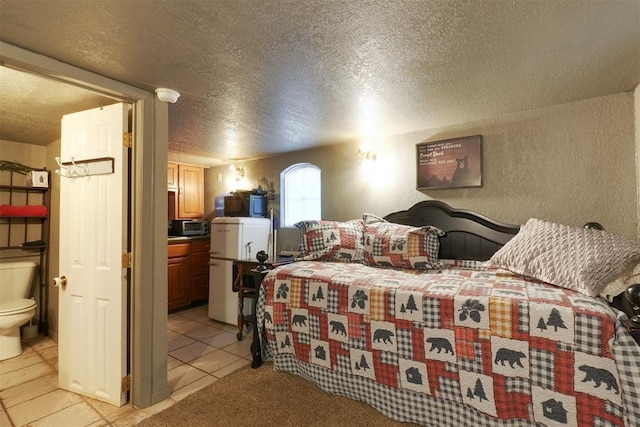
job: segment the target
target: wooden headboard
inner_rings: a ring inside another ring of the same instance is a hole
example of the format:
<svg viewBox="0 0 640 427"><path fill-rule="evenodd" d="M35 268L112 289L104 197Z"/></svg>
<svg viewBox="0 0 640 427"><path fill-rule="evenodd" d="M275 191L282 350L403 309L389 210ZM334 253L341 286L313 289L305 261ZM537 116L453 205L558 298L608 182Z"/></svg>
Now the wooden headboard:
<svg viewBox="0 0 640 427"><path fill-rule="evenodd" d="M519 231L520 226L498 222L475 212L453 208L443 202L434 200L426 200L418 203L406 210L392 213L384 217L388 221L400 224L415 226L431 225L439 228L447 234L440 237L440 246L439 259L454 259L487 260Z"/></svg>

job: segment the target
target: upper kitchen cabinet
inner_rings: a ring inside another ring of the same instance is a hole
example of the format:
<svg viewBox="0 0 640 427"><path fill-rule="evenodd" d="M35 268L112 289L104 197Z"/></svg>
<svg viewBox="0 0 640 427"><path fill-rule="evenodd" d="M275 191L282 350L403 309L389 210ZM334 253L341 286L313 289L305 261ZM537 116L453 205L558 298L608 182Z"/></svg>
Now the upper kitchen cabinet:
<svg viewBox="0 0 640 427"><path fill-rule="evenodd" d="M172 209L175 214L174 219L184 219L201 218L204 214L204 174L203 167L178 163L168 163L168 186L170 206L169 205L170 217Z"/></svg>
<svg viewBox="0 0 640 427"><path fill-rule="evenodd" d="M171 191L177 191L178 187L178 164L176 163L169 162L168 165L168 190Z"/></svg>

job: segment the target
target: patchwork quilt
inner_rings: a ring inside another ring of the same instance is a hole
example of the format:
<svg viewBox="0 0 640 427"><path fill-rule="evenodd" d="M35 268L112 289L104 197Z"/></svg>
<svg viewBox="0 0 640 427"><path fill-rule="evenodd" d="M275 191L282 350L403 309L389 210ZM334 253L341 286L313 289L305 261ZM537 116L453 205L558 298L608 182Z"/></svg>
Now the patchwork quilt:
<svg viewBox="0 0 640 427"><path fill-rule="evenodd" d="M391 418L426 425L522 426L527 425L562 426L640 426L640 347L619 323L619 315L602 300L472 262L450 263L444 269L425 271L377 268L354 263L303 261L277 267L262 282L257 311L259 325L263 326L262 343L263 359L273 361L274 369L301 375L328 392L367 402Z"/></svg>

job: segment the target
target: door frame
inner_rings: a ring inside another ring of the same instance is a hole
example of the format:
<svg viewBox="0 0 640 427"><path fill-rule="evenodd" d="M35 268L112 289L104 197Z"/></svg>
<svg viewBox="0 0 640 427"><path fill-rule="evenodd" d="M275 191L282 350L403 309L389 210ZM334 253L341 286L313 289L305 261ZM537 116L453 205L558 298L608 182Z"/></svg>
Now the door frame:
<svg viewBox="0 0 640 427"><path fill-rule="evenodd" d="M117 101L128 102L134 104L131 188L132 217L131 238L133 265L131 269L131 303L129 310L131 392L130 401L134 407L144 408L167 398L170 394L166 373L167 357L167 282L166 223L167 213L166 190L168 143L168 104L157 100L154 93L99 75L22 48L0 41L0 63L5 66L51 78L89 90Z"/></svg>

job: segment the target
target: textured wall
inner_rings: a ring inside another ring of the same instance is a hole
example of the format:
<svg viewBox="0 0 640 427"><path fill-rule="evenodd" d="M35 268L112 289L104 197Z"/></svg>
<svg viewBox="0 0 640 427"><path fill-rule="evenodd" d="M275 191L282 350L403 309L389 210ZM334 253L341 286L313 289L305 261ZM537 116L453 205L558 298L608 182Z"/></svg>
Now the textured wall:
<svg viewBox="0 0 640 427"><path fill-rule="evenodd" d="M263 175L275 183L278 192L280 171L291 163L306 161L314 163L323 169L323 218L344 220L358 217L367 212L382 215L409 207L418 201L426 199L440 199L455 207L475 210L495 219L511 223L523 223L530 217L579 226L589 221L600 221L607 230L637 238L638 222L638 200L634 124L634 97L630 92L531 111L518 113L487 120L405 134L377 142L378 159L375 173L365 174L356 161L357 143L353 142L307 150L245 163L247 183L244 188L254 187ZM416 190L415 144L427 140L431 141L477 134L483 135L483 188L421 191ZM231 173L227 167L213 167L205 172L206 187L205 208L208 218L213 216L215 195L234 189L227 181ZM217 183L220 173L223 182Z"/></svg>

